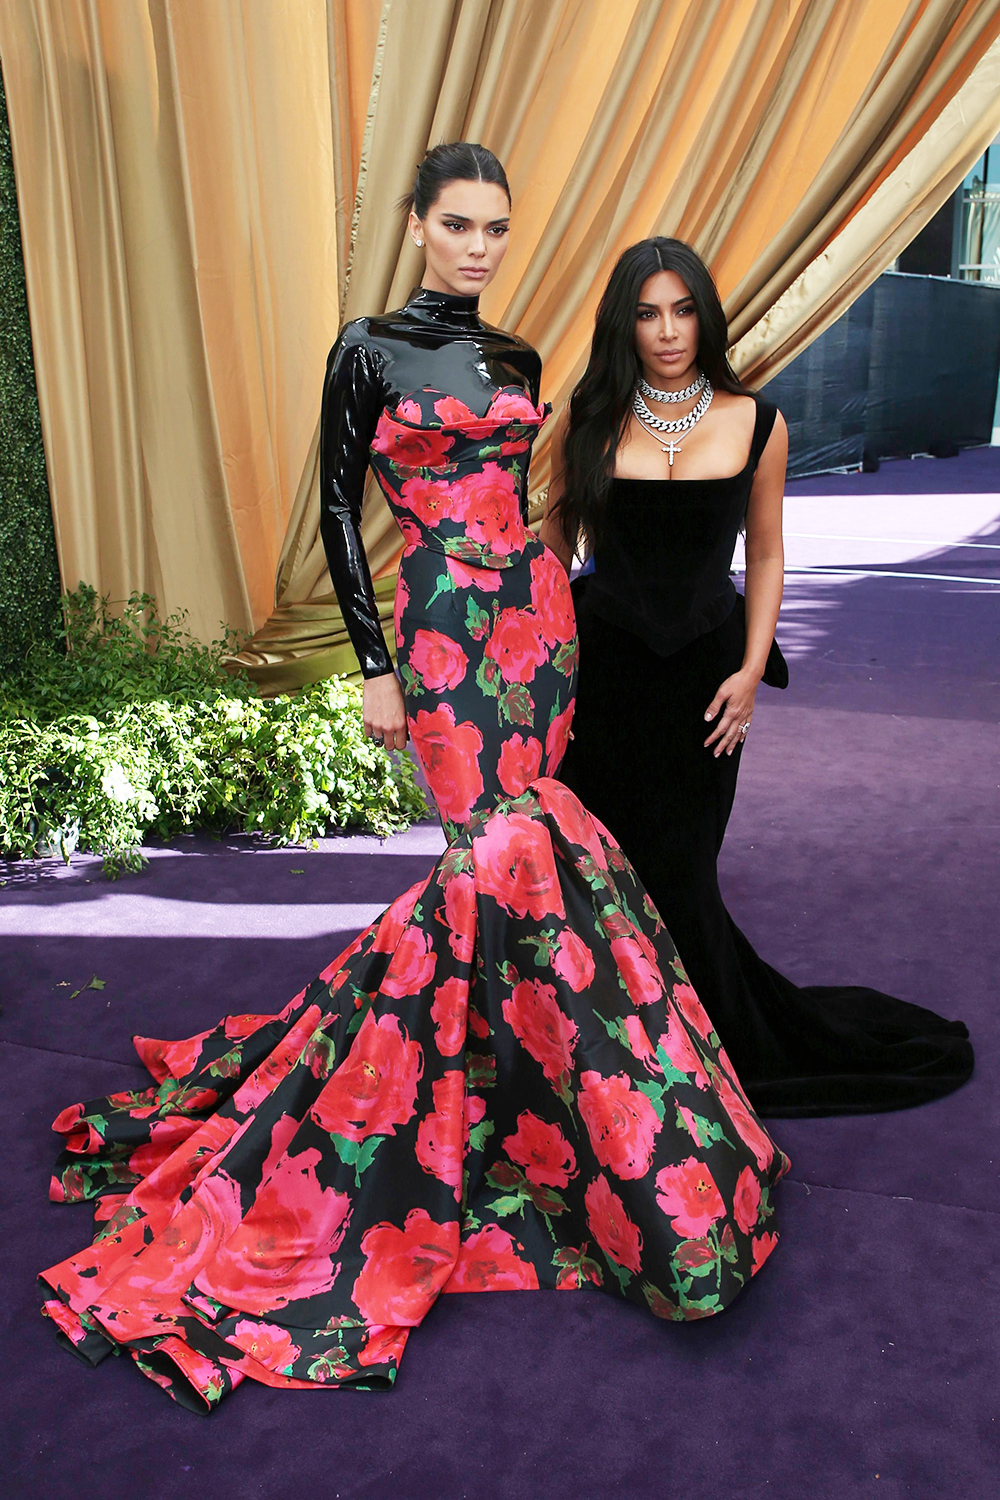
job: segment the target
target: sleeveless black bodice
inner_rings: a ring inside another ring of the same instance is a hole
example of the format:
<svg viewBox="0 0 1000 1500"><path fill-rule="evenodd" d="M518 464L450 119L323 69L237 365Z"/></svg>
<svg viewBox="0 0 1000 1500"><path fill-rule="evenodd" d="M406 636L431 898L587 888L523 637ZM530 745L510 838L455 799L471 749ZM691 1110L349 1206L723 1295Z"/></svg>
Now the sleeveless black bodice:
<svg viewBox="0 0 1000 1500"><path fill-rule="evenodd" d="M412 293L404 308L383 315L361 318L345 324L329 356L323 395L320 449L321 533L333 586L365 679L392 671L392 660L384 639L360 531L361 512L371 447L381 415L421 389L444 392L458 399L475 414L483 417L500 391L514 386L526 391L537 407L541 372L540 356L524 340L484 323L478 315L478 298L444 294L421 288Z"/></svg>
<svg viewBox="0 0 1000 1500"><path fill-rule="evenodd" d="M600 617L635 634L660 655L669 655L721 624L733 610L738 596L729 573L739 528L743 523L758 463L773 428L778 409L767 399L756 396L757 414L748 462L738 474L720 479L658 480L614 478L606 518L594 554L594 570L586 589L587 608Z"/></svg>

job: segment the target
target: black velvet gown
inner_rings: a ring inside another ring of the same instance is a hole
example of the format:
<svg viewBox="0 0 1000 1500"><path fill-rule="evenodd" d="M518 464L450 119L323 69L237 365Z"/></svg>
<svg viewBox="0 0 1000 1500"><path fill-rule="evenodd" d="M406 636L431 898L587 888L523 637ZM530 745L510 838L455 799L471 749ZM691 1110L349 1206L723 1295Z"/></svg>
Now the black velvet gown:
<svg viewBox="0 0 1000 1500"><path fill-rule="evenodd" d="M745 637L743 600L733 586L728 570L758 461L776 419L774 405L759 397L751 454L742 473L722 480L615 480L592 574L574 583L580 645L578 692L572 739L560 777L618 838L671 933L690 976L758 1112L772 1117L864 1113L915 1105L945 1094L966 1081L974 1057L964 1024L865 987L797 987L760 958L727 913L718 887L717 862L735 795L741 750L716 758L703 745L711 727L702 718L720 683L742 665ZM788 671L775 647L764 680L783 687Z"/></svg>

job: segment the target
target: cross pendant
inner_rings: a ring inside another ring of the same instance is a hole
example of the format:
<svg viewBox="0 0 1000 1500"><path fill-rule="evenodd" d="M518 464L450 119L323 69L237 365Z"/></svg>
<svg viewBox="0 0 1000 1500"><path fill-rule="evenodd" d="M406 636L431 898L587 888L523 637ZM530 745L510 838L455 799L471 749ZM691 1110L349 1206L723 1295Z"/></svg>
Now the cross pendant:
<svg viewBox="0 0 1000 1500"><path fill-rule="evenodd" d="M668 464L671 469L673 466L675 453L681 451L681 445L670 438L669 444L661 445L663 450L668 456Z"/></svg>

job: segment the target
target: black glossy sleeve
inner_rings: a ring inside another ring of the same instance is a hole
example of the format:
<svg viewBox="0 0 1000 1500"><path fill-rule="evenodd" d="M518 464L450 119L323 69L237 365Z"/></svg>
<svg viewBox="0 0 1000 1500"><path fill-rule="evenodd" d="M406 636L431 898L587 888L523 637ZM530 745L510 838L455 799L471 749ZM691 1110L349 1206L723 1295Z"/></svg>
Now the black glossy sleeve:
<svg viewBox="0 0 1000 1500"><path fill-rule="evenodd" d="M528 371L529 387L529 393L534 404L539 405L542 368L541 360L534 349L527 350L531 357ZM523 523L528 526L530 505L529 500L529 486L526 478L521 495L521 511Z"/></svg>
<svg viewBox="0 0 1000 1500"><path fill-rule="evenodd" d="M370 446L383 404L382 383L375 369L373 357L355 326L347 325L331 351L328 361L323 395L320 441L321 534L333 587L364 678L380 676L394 669L380 623L370 572L361 537L360 525Z"/></svg>

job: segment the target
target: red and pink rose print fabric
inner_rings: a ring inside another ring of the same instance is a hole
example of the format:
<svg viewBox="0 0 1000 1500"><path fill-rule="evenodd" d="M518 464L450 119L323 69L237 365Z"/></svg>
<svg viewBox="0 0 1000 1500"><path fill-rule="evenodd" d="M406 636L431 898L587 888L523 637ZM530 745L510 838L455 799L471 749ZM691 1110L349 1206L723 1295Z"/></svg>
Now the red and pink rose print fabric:
<svg viewBox="0 0 1000 1500"><path fill-rule="evenodd" d="M57 1201L96 1200L97 1238L89 1248L44 1272L47 1311L61 1339L93 1363L119 1348L181 1404L210 1411L245 1378L289 1388L390 1386L409 1335L442 1292L598 1287L675 1321L706 1318L729 1305L775 1247L772 1190L789 1164L755 1117L662 923L613 838L555 778L572 718L576 639L563 570L531 535L501 554L485 505L462 504L460 524L486 532L496 568L415 542L404 559L396 624L411 735L451 840L427 878L402 895L279 1014L235 1015L183 1042L135 1039L153 1084L65 1109L54 1124L65 1140L51 1190ZM527 455L525 396L500 391L486 419L469 421L447 405L438 428L401 409L379 427L389 472L429 483L474 436L483 472Z"/></svg>

